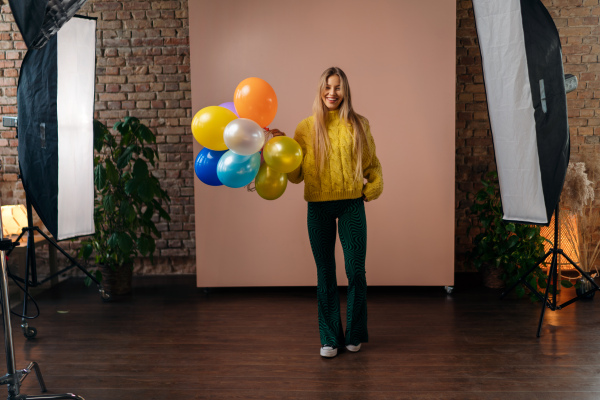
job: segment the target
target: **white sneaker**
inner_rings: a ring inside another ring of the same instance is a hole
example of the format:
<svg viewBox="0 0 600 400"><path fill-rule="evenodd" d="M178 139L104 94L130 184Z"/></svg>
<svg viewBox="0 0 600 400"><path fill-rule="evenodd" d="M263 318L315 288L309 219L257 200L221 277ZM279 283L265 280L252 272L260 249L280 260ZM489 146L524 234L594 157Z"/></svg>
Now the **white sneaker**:
<svg viewBox="0 0 600 400"><path fill-rule="evenodd" d="M350 344L346 345L346 349L351 352L358 352L360 350L361 346L360 342L359 344L355 346Z"/></svg>
<svg viewBox="0 0 600 400"><path fill-rule="evenodd" d="M329 345L323 345L320 350L320 355L323 357L328 358L332 358L336 356L337 354L337 348L335 348Z"/></svg>

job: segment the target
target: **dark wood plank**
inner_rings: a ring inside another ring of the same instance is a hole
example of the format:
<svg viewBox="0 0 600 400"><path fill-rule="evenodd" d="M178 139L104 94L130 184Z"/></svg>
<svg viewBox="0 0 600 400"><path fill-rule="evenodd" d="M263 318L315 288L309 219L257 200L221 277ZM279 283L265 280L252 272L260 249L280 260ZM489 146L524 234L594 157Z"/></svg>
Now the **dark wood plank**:
<svg viewBox="0 0 600 400"><path fill-rule="evenodd" d="M111 303L102 303L94 289L84 287L78 278L67 281L38 297L42 315L29 323L39 331L37 339L26 340L19 329L20 319L13 316L15 346L18 368L37 360L51 393L74 392L88 399L384 399L559 399L600 399L600 363L595 356L600 348L597 325L600 321L597 301L580 302L557 312L548 311L541 338L534 338L541 305L511 298L500 301L496 292L464 286L448 297L441 288L369 288L369 341L357 355L342 351L337 358L326 360L318 355L319 345L315 288L254 288L216 289L208 293L196 288L193 276L136 278L135 294ZM27 394L40 393L34 375L25 380L22 391ZM573 293L564 289L560 297L565 300Z"/></svg>

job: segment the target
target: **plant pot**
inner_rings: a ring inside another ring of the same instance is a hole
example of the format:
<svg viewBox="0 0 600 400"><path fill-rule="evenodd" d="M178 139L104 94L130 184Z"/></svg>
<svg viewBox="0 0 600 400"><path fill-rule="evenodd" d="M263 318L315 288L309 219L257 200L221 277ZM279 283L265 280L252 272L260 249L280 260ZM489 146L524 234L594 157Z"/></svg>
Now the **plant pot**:
<svg viewBox="0 0 600 400"><path fill-rule="evenodd" d="M493 289L501 289L505 287L505 283L501 278L502 273L502 269L498 268L494 268L487 265L483 265L480 272L481 272L482 280L485 287Z"/></svg>
<svg viewBox="0 0 600 400"><path fill-rule="evenodd" d="M593 289L593 285L586 279L585 278L581 278L579 283L580 283L579 287L576 287L576 292L577 296L579 296ZM589 299L589 300L593 299L594 295L595 295L595 291L581 298L584 299Z"/></svg>
<svg viewBox="0 0 600 400"><path fill-rule="evenodd" d="M126 295L132 293L133 264L127 264L119 267L102 266L102 277L103 275L102 284L105 291L112 296L119 295Z"/></svg>

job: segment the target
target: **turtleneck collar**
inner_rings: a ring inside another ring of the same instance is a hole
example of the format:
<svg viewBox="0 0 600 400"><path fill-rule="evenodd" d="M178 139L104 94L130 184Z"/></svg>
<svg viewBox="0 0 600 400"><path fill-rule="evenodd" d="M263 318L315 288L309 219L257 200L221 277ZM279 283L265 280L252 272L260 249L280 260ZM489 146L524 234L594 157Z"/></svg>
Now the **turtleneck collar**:
<svg viewBox="0 0 600 400"><path fill-rule="evenodd" d="M327 120L330 121L337 121L340 119L339 116L339 110L328 110L327 113Z"/></svg>

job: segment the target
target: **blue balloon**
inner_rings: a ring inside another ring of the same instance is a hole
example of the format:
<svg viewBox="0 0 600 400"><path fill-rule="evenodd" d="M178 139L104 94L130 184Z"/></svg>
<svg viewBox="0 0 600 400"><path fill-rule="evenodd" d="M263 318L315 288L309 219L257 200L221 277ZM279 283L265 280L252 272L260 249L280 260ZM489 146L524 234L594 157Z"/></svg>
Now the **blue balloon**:
<svg viewBox="0 0 600 400"><path fill-rule="evenodd" d="M220 186L224 184L219 179L217 175L217 166L220 159L228 150L218 151L209 149L205 147L199 153L196 158L194 167L196 175L203 183L212 186Z"/></svg>
<svg viewBox="0 0 600 400"><path fill-rule="evenodd" d="M217 175L220 181L226 186L233 188L239 188L251 183L257 174L260 167L260 153L256 153L252 155L239 155L229 150L220 159L217 166Z"/></svg>

